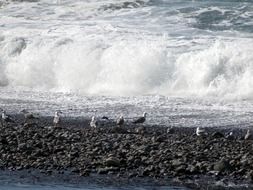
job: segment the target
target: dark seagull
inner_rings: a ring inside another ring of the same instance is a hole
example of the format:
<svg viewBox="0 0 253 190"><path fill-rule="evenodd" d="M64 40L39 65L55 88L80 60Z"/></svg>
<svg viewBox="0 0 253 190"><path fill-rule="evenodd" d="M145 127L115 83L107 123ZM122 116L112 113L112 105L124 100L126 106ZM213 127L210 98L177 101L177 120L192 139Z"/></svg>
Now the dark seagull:
<svg viewBox="0 0 253 190"><path fill-rule="evenodd" d="M104 116L100 119L106 120L110 120L109 119L107 116Z"/></svg>
<svg viewBox="0 0 253 190"><path fill-rule="evenodd" d="M234 140L235 138L233 131L230 132L224 137L229 140Z"/></svg>
<svg viewBox="0 0 253 190"><path fill-rule="evenodd" d="M145 112L144 112L142 117L140 117L134 121L132 122L135 124L140 124L145 122L146 120L147 113Z"/></svg>
<svg viewBox="0 0 253 190"><path fill-rule="evenodd" d="M123 115L120 115L120 116L117 120L116 122L117 126L121 127L122 125L123 127L124 121Z"/></svg>

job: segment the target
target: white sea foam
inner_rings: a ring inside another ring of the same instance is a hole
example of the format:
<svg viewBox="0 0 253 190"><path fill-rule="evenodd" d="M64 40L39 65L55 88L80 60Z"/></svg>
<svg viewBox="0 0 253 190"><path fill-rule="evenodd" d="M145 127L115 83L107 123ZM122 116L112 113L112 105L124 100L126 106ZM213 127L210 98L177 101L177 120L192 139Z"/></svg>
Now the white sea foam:
<svg viewBox="0 0 253 190"><path fill-rule="evenodd" d="M229 7L219 7L215 4L211 9L198 7L189 9L190 13L177 12L166 5L167 1L161 2L162 6L155 6L152 1L90 1L61 1L53 2L44 0L31 3L26 2L12 3L3 6L0 20L3 25L0 29L0 86L34 89L45 91L68 92L97 95L118 95L122 96L152 94L184 96L217 96L223 98L251 99L253 94L253 75L252 56L253 41L246 32L239 35L237 31L216 31L200 30L196 25L199 14L214 10L222 12L221 16L230 11ZM231 25L231 19L224 18L220 23L210 23L214 26ZM241 7L233 11L234 14L239 14ZM251 12L244 14L245 19Z"/></svg>
<svg viewBox="0 0 253 190"><path fill-rule="evenodd" d="M174 53L166 47L166 43L161 40L153 42L141 40L137 41L116 41L110 44L106 44L102 42L81 43L67 39L51 43L33 43L26 46L24 40L8 40L4 46L1 67L1 84L9 86L21 86L46 90L72 92L77 92L87 94L128 95L151 94L159 94L168 95L172 94L183 95L213 95L242 98L250 98L252 95L253 84L252 80L253 72L253 65L252 67L253 56L251 52L253 47L253 40L233 40L229 42L222 40L218 40L205 49L200 50L188 51L184 53Z"/></svg>

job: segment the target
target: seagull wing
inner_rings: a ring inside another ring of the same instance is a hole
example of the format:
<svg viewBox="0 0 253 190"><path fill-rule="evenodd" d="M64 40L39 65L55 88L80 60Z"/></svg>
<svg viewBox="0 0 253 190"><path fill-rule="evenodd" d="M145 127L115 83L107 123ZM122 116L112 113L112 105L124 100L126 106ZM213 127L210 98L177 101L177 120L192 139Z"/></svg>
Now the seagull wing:
<svg viewBox="0 0 253 190"><path fill-rule="evenodd" d="M141 117L136 120L132 122L135 124L140 123L146 122L145 121L145 117Z"/></svg>

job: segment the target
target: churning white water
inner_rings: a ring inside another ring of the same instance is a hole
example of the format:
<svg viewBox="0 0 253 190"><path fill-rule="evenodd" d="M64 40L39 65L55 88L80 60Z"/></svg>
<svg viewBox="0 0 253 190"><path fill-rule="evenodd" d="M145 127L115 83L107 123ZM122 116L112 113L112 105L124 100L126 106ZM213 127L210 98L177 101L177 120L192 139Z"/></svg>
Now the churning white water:
<svg viewBox="0 0 253 190"><path fill-rule="evenodd" d="M110 0L62 0L6 1L0 0L0 89L1 105L11 110L17 110L21 107L28 107L50 115L51 111L58 108L64 109L65 113L91 116L96 109L98 113L112 115L122 112L130 117L141 114L143 110L150 112L149 123L164 123L181 126L194 126L198 125L211 126L251 125L251 116L253 93L253 29L252 25L253 11L253 2L244 0Z"/></svg>

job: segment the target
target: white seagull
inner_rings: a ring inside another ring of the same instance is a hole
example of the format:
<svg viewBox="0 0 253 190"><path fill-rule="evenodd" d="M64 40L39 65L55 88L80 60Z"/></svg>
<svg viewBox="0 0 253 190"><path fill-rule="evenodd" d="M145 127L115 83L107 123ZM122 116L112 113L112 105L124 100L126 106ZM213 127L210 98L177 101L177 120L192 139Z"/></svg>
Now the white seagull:
<svg viewBox="0 0 253 190"><path fill-rule="evenodd" d="M118 118L116 122L117 126L121 126L119 127L123 126L124 122L124 119L122 113L119 118Z"/></svg>
<svg viewBox="0 0 253 190"><path fill-rule="evenodd" d="M145 112L144 112L142 117L140 117L134 121L132 122L135 124L137 124L144 123L146 120L147 113Z"/></svg>
<svg viewBox="0 0 253 190"><path fill-rule="evenodd" d="M2 111L1 118L1 124L4 125L8 123L14 123L13 119L8 115L6 113L3 109Z"/></svg>
<svg viewBox="0 0 253 190"><path fill-rule="evenodd" d="M251 132L250 129L248 129L246 134L244 138L246 140L253 140L253 137Z"/></svg>
<svg viewBox="0 0 253 190"><path fill-rule="evenodd" d="M92 128L96 128L98 124L98 123L95 118L95 116L92 116L92 118L90 124L91 129Z"/></svg>
<svg viewBox="0 0 253 190"><path fill-rule="evenodd" d="M61 119L60 114L63 112L59 111L56 111L54 117L53 121L54 127L58 127L59 126L61 122Z"/></svg>
<svg viewBox="0 0 253 190"><path fill-rule="evenodd" d="M205 130L200 128L201 127L197 127L196 131L196 135L199 136L206 136L207 134Z"/></svg>

